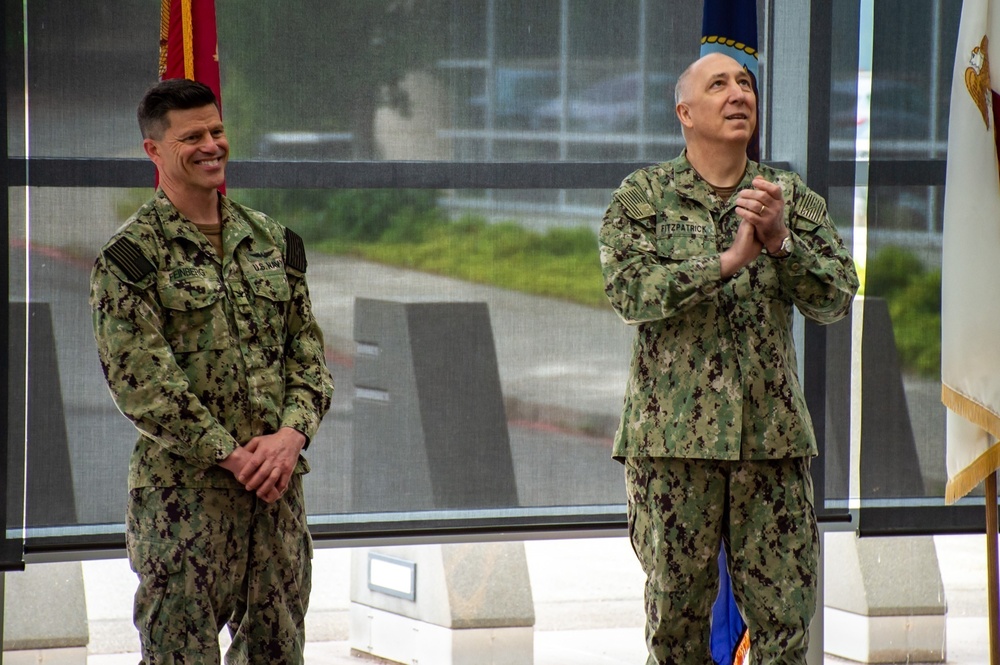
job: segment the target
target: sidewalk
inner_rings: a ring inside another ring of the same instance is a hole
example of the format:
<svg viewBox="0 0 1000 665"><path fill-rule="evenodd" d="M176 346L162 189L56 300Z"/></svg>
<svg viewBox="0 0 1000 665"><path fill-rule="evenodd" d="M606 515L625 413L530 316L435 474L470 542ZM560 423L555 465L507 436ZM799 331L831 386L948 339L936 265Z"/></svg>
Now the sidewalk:
<svg viewBox="0 0 1000 665"><path fill-rule="evenodd" d="M625 537L578 540L526 541L525 546L536 616L534 639L535 665L637 665L644 662L642 591L643 577ZM947 663L954 665L988 665L985 577L985 547L981 536L951 536L935 538L949 609L947 623ZM138 662L137 639L130 617L134 577L123 560L85 562L83 566L91 633L88 665L133 665ZM307 662L311 665L362 665L368 661L350 656L348 628L350 549L321 549L316 551L313 592L307 622ZM827 655L826 665L837 665L849 662Z"/></svg>

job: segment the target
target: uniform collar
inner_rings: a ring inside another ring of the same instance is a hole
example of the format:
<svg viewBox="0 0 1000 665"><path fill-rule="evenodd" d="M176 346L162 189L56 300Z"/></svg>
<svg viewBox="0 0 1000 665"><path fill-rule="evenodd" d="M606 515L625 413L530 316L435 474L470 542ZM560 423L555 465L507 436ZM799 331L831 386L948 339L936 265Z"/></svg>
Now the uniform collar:
<svg viewBox="0 0 1000 665"><path fill-rule="evenodd" d="M713 189L697 172L687 159L685 150L673 162L675 188L683 195L701 202L711 208L717 200ZM759 172L759 163L748 160L746 169L736 191L750 188L753 179Z"/></svg>
<svg viewBox="0 0 1000 665"><path fill-rule="evenodd" d="M154 207L158 216L161 221L164 234L167 240L171 241L182 238L196 244L200 244L207 241L194 224L183 215L173 204L162 189L158 189L154 198ZM220 215L223 232L223 241L224 247L234 247L244 238L251 235L251 230L245 219L236 211L231 200L220 192Z"/></svg>

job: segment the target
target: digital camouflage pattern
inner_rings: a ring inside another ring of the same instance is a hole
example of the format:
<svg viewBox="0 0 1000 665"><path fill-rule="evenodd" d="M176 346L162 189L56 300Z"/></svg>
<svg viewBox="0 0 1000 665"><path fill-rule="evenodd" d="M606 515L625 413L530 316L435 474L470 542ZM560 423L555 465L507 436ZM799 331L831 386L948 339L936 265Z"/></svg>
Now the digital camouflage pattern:
<svg viewBox="0 0 1000 665"><path fill-rule="evenodd" d="M829 323L845 316L859 285L853 261L827 214L825 202L793 173L750 162L737 192L748 188L757 174L783 187L786 223L793 233L794 249L788 258L760 257L728 279L722 280L719 254L731 245L741 218L735 213L736 195L723 202L682 155L675 160L636 171L623 181L605 214L600 231L600 252L606 294L623 320L638 327L622 416L613 451L614 457L661 456L725 460L782 458L815 455L818 449L797 373L797 363L791 328L793 305L814 322Z"/></svg>
<svg viewBox="0 0 1000 665"><path fill-rule="evenodd" d="M300 239L265 215L243 207L220 195L223 259L199 230L181 215L161 190L105 245L93 268L90 298L99 357L114 401L140 432L130 463L126 539L130 563L140 578L133 611L146 665L219 663L218 633L228 622L233 639L226 661L235 664L301 663L312 554L300 479L309 467L301 456L284 496L271 505L259 499L217 464L251 438L292 426L311 440L330 404L334 385L324 357L323 337L313 315L305 278L306 260Z"/></svg>
<svg viewBox="0 0 1000 665"><path fill-rule="evenodd" d="M323 337L313 314L305 277L305 259L299 239L265 215L239 205L220 194L224 255L222 260L202 233L180 214L161 190L135 213L103 249L92 271L90 300L99 358L116 405L141 433L130 462L129 487L209 487L243 489L233 475L216 464L251 438L289 426L312 438L330 404L334 385L324 357ZM309 470L305 459L299 458L297 474Z"/></svg>
<svg viewBox="0 0 1000 665"><path fill-rule="evenodd" d="M231 665L293 665L303 663L304 623L310 592L312 545L307 526L300 475L294 475L283 498L269 505L248 491L201 488L142 488L131 490L127 520L127 548L131 566L141 579L135 597L134 615L142 646L143 665L214 665L220 662L219 632L228 624L232 641L225 659Z"/></svg>
<svg viewBox="0 0 1000 665"><path fill-rule="evenodd" d="M718 556L720 539L726 543L733 592L746 620L750 636L750 663L805 663L808 646L808 627L815 610L819 547L808 458L736 462L638 457L626 460L626 482L630 538L646 576L645 598L648 665L702 665L713 662L709 644L711 607L718 591Z"/></svg>

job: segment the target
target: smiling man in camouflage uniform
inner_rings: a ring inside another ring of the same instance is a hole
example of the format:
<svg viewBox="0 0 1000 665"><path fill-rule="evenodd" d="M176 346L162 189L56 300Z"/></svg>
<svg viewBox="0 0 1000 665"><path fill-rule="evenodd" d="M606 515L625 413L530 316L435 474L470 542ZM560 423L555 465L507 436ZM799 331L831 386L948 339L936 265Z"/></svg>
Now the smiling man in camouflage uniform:
<svg viewBox="0 0 1000 665"><path fill-rule="evenodd" d="M228 145L214 94L205 85L181 79L158 83L146 93L137 111L145 151L158 168L160 187L103 248L93 270L90 298L99 357L114 401L140 432L130 463L126 533L128 557L139 578L134 610L144 664L219 663L219 631L228 624L233 638L226 662L259 664L301 663L311 576L312 545L306 522L301 476L309 467L300 453L314 435L330 404L334 384L324 359L323 338L312 311L305 278L306 258L300 238L268 217L235 203L218 191L224 182Z"/></svg>
<svg viewBox="0 0 1000 665"><path fill-rule="evenodd" d="M746 148L756 122L754 94L749 75L730 57L713 53L695 62L678 80L675 101L687 148L678 159L633 172L615 192L600 229L600 247L606 294L621 318L638 328L622 417L612 454L625 464L631 541L647 577L645 596L649 664L712 663L709 645L711 607L718 590L717 555L722 541L726 549L734 594L749 627L753 663L805 663L809 625L815 609L819 542L808 462L818 449L797 374L792 329L793 306L817 323L835 322L847 313L859 284L853 263L828 216L825 202L795 174L747 160Z"/></svg>

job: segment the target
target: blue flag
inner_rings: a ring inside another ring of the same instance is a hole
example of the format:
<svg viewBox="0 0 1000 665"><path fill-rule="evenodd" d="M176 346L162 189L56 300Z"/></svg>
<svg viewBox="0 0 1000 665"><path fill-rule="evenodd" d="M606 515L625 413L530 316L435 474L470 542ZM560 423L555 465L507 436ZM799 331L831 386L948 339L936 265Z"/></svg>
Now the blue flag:
<svg viewBox="0 0 1000 665"><path fill-rule="evenodd" d="M716 665L741 665L749 648L749 638L746 626L732 592L725 551L723 547L718 559L719 573L719 592L713 607L710 641L712 657Z"/></svg>
<svg viewBox="0 0 1000 665"><path fill-rule="evenodd" d="M756 0L704 0L700 56L718 52L730 56L742 64L751 75L755 94L758 98L757 110L758 122L747 150L748 158L759 162L759 128L758 57L757 14Z"/></svg>

